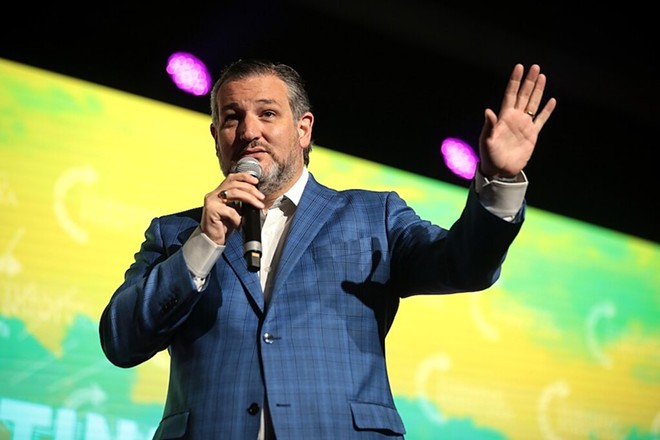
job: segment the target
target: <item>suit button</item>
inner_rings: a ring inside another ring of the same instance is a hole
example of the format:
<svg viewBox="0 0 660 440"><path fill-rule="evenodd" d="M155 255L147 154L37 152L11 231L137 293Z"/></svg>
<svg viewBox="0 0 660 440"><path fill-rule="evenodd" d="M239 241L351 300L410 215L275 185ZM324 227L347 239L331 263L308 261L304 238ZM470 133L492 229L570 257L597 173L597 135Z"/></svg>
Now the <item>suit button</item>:
<svg viewBox="0 0 660 440"><path fill-rule="evenodd" d="M274 335L271 334L266 332L263 336L263 340L268 344L272 344L273 343L275 339Z"/></svg>
<svg viewBox="0 0 660 440"><path fill-rule="evenodd" d="M247 412L251 415L255 415L259 413L260 408L258 404L253 402L247 409Z"/></svg>

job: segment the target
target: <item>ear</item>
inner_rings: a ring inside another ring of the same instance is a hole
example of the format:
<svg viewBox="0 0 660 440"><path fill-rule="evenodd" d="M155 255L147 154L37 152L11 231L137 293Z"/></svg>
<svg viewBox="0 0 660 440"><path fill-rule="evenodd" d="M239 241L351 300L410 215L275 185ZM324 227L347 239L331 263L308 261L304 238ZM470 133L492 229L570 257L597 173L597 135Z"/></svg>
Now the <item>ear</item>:
<svg viewBox="0 0 660 440"><path fill-rule="evenodd" d="M220 151L217 136L217 132L216 128L212 122L210 125L210 131L212 136L214 140L214 144L216 156L219 158L220 156Z"/></svg>
<svg viewBox="0 0 660 440"><path fill-rule="evenodd" d="M298 127L299 141L301 147L305 148L309 145L311 141L312 131L314 120L314 115L310 112L306 112L300 119L298 123Z"/></svg>

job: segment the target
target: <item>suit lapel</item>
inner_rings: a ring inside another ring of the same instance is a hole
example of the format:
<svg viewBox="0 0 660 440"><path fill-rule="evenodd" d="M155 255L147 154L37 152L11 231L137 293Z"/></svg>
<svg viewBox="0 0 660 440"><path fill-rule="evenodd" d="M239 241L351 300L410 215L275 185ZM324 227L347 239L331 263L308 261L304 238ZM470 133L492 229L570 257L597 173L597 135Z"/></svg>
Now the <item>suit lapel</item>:
<svg viewBox="0 0 660 440"><path fill-rule="evenodd" d="M282 254L279 262L273 290L275 295L290 274L292 269L326 222L331 218L336 210L343 202L343 198L337 197L338 192L319 184L310 173L309 179L296 210Z"/></svg>
<svg viewBox="0 0 660 440"><path fill-rule="evenodd" d="M323 226L333 215L343 202L343 198L337 196L339 192L319 184L310 173L310 177L292 220L289 234L282 252L273 288L273 292L277 291L290 274L292 269ZM248 272L243 253L243 239L241 231L235 231L228 240L222 257L239 279L254 303L263 314L264 310L264 296L261 286L258 273Z"/></svg>
<svg viewBox="0 0 660 440"><path fill-rule="evenodd" d="M239 279L241 283L245 288L253 303L255 304L263 314L264 309L264 297L261 286L258 272L252 272L248 271L243 252L243 239L241 231L237 229L230 237L226 244L226 247L223 253L223 259L231 268Z"/></svg>

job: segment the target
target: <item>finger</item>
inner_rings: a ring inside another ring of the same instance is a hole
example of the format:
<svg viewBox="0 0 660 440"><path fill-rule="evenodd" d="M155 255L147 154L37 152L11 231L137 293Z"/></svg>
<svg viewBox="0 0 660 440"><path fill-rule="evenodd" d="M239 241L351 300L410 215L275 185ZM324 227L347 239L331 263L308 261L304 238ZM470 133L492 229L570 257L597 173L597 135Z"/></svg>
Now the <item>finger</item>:
<svg viewBox="0 0 660 440"><path fill-rule="evenodd" d="M248 193L258 198L263 198L263 196L256 186L260 180L247 173L232 173L215 189L219 197L222 198L226 195L227 198L236 199L241 199L244 195L244 193ZM226 193L222 193L223 189Z"/></svg>
<svg viewBox="0 0 660 440"><path fill-rule="evenodd" d="M241 217L236 209L229 207L215 207L209 206L204 210L203 217L203 221L207 227L223 227L230 229L230 230L236 228L240 223Z"/></svg>
<svg viewBox="0 0 660 440"><path fill-rule="evenodd" d="M200 224L202 231L212 240L218 244L224 244L226 238L233 230L237 229L241 219L239 213L233 208L221 201L217 191L211 192L205 198L202 217Z"/></svg>
<svg viewBox="0 0 660 440"><path fill-rule="evenodd" d="M230 174L230 175L227 180L229 180L239 182L239 181L246 182L252 185L255 185L259 183L259 179L255 176L252 174L248 172L237 172Z"/></svg>
<svg viewBox="0 0 660 440"><path fill-rule="evenodd" d="M233 199L230 193L231 190L222 190L218 193L218 197L222 203L229 207L238 210L242 207L242 201Z"/></svg>
<svg viewBox="0 0 660 440"><path fill-rule="evenodd" d="M524 108L525 112L529 114L533 117L538 112L546 83L546 76L543 74L539 74L537 78L530 96L526 105Z"/></svg>
<svg viewBox="0 0 660 440"><path fill-rule="evenodd" d="M226 182L214 192L215 198L225 205L234 208L240 208L243 204L248 204L252 205L258 209L263 209L265 206L263 202L265 197L256 186L245 182L233 181L228 188ZM225 189L220 188L225 187Z"/></svg>
<svg viewBox="0 0 660 440"><path fill-rule="evenodd" d="M480 134L480 138L481 142L485 142L485 141L490 135L492 131L493 127L497 122L497 116L492 109L487 108L484 113L484 123Z"/></svg>
<svg viewBox="0 0 660 440"><path fill-rule="evenodd" d="M520 87L523 74L524 68L522 64L516 64L510 76L509 80L507 84L501 106L501 110L508 108L514 108L517 102L517 98Z"/></svg>
<svg viewBox="0 0 660 440"><path fill-rule="evenodd" d="M537 127L540 130L547 121L555 109L557 102L555 98L548 99L548 101L540 112L535 116L534 123Z"/></svg>
<svg viewBox="0 0 660 440"><path fill-rule="evenodd" d="M530 68L524 80L521 85L520 90L518 91L516 103L514 108L526 111L532 111L533 114L536 109L528 108L533 93L536 89L540 73L540 66L534 63Z"/></svg>

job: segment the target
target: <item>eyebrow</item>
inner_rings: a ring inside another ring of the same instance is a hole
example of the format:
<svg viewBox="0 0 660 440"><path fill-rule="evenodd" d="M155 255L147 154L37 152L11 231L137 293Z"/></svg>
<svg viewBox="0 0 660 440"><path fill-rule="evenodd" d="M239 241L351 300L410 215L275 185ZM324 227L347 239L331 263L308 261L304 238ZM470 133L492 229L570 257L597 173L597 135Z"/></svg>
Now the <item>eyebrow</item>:
<svg viewBox="0 0 660 440"><path fill-rule="evenodd" d="M270 99L264 98L263 99L259 99L255 102L258 104L265 105L274 105L281 106L277 100L273 99ZM231 102L221 107L220 111L239 108L239 105L235 102Z"/></svg>

